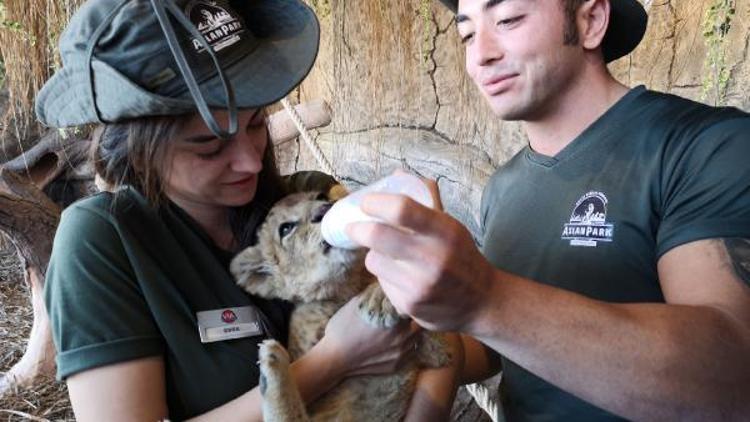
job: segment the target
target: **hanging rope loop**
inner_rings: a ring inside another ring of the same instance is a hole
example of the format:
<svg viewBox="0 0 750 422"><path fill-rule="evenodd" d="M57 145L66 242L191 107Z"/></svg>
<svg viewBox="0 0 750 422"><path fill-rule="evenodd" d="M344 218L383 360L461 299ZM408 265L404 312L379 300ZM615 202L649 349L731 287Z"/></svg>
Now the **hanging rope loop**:
<svg viewBox="0 0 750 422"><path fill-rule="evenodd" d="M333 167L324 155L322 151L310 134L302 119L294 108L290 104L287 98L283 98L281 102L301 136L305 142L305 144L311 152L323 171L338 180L338 176Z"/></svg>

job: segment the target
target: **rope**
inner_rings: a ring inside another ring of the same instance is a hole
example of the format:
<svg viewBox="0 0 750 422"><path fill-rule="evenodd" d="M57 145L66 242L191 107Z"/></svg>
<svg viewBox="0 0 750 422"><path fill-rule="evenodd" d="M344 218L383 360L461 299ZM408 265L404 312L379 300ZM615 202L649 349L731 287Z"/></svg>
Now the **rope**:
<svg viewBox="0 0 750 422"><path fill-rule="evenodd" d="M476 383L474 384L469 384L465 385L466 389L474 398L478 406L487 413L494 422L505 422L505 418L502 409L501 404L495 395L485 386L480 383Z"/></svg>
<svg viewBox="0 0 750 422"><path fill-rule="evenodd" d="M305 143L324 172L332 176L333 178L338 180L337 175L329 161L328 161L315 141L311 137L304 123L298 113L290 104L287 98L282 98L281 102L299 132Z"/></svg>

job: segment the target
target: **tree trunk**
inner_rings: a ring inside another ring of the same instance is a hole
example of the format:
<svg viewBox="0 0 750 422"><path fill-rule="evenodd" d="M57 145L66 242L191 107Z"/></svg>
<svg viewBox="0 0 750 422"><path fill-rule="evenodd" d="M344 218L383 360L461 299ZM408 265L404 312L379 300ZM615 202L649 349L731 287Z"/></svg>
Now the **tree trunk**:
<svg viewBox="0 0 750 422"><path fill-rule="evenodd" d="M33 326L25 354L0 380L0 395L10 388L31 386L41 377L52 376L55 370L54 353L48 317L42 301L42 295L44 279L51 252L54 235L60 216L60 208L54 203L40 190L29 181L6 169L0 167L0 229L6 233L13 243L25 268L25 280L30 286L34 319Z"/></svg>

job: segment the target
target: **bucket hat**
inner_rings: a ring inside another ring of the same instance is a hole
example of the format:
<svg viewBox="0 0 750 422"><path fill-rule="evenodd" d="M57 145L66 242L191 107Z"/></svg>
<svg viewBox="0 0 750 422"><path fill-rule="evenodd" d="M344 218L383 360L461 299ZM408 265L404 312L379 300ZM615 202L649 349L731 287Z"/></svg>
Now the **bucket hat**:
<svg viewBox="0 0 750 422"><path fill-rule="evenodd" d="M605 62L608 63L624 56L633 51L642 39L645 33L647 25L648 17L642 5L637 0L610 0L610 20L608 28L602 43L602 49ZM456 14L459 0L439 0Z"/></svg>
<svg viewBox="0 0 750 422"><path fill-rule="evenodd" d="M62 35L59 44L62 66L43 87L37 97L35 107L38 118L43 124L54 127L66 127L92 123L116 122L143 116L186 114L198 110L212 132L223 138L232 136L237 130L237 108L254 108L272 103L284 97L309 73L318 51L319 39L319 24L312 9L298 0L89 0L75 13ZM211 115L210 108L228 108L230 117L227 129L222 129Z"/></svg>

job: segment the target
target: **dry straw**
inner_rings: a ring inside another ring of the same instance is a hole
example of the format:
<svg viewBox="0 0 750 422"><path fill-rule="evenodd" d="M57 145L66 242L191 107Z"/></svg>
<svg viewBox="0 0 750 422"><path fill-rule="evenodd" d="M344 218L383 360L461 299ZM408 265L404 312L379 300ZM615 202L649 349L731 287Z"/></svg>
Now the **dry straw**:
<svg viewBox="0 0 750 422"><path fill-rule="evenodd" d="M9 133L16 139L25 140L33 133L37 124L33 110L34 98L44 83L59 64L59 58L56 47L58 36L74 11L84 0L0 0L0 55L5 71L5 82L9 95L9 103L5 115L0 117L2 126L0 130L0 139L7 140Z"/></svg>

